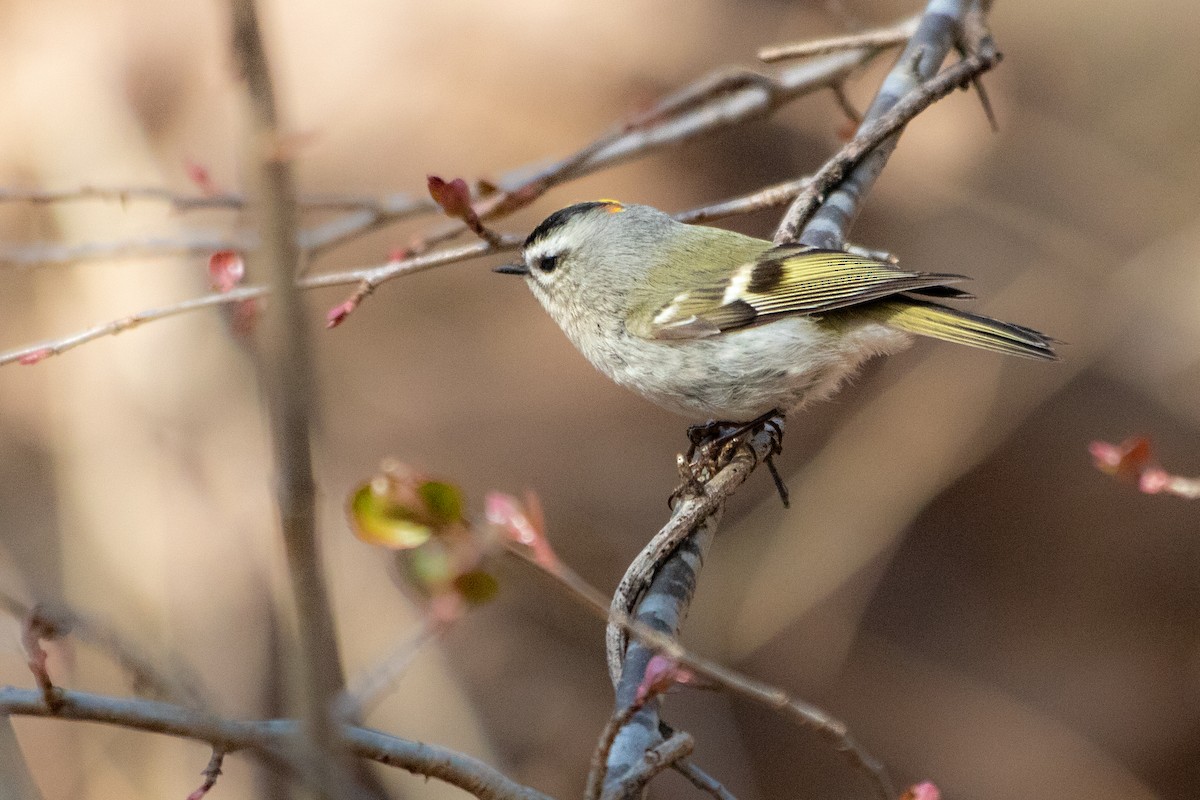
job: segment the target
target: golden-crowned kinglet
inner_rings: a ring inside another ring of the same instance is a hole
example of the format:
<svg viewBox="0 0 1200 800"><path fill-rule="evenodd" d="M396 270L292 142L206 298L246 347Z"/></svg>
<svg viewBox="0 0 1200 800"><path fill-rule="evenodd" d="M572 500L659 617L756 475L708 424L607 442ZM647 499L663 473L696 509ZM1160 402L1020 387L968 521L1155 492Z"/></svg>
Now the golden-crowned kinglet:
<svg viewBox="0 0 1200 800"><path fill-rule="evenodd" d="M688 416L744 422L774 410L785 412L830 394L867 359L901 350L918 334L1007 354L1054 360L1053 340L1032 329L956 310L919 297L962 298L971 296L948 285L963 280L964 276L910 272L868 257L795 245L782 246L722 229L682 224L654 208L605 200L575 204L550 214L523 243L523 263L500 266L495 271L524 276L533 293L574 344L602 373L663 407Z"/></svg>

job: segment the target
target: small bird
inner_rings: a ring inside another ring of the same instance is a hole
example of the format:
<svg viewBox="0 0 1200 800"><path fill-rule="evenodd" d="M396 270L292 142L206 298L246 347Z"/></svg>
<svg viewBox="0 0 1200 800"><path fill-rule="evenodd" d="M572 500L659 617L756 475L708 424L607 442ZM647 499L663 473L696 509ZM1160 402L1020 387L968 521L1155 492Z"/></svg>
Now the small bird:
<svg viewBox="0 0 1200 800"><path fill-rule="evenodd" d="M904 349L916 334L1002 353L1044 360L1056 360L1052 339L1032 329L964 312L925 298L966 299L972 296L951 286L965 279L964 275L908 272L884 261L840 251L773 243L722 229L683 224L653 207L602 200L575 204L552 213L524 240L521 263L496 267L497 272L524 276L533 293L582 354L606 376L666 409L691 417L742 423L776 412L785 413L830 395L868 359Z"/></svg>

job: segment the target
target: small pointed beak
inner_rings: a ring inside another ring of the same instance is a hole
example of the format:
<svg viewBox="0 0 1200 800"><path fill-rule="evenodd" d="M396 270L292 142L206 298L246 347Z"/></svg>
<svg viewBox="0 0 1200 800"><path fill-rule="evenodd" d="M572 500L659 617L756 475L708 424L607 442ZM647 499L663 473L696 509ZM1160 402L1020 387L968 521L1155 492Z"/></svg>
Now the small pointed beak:
<svg viewBox="0 0 1200 800"><path fill-rule="evenodd" d="M504 264L493 268L494 272L503 274L518 275L524 276L529 274L528 267L523 263L514 263L510 264Z"/></svg>

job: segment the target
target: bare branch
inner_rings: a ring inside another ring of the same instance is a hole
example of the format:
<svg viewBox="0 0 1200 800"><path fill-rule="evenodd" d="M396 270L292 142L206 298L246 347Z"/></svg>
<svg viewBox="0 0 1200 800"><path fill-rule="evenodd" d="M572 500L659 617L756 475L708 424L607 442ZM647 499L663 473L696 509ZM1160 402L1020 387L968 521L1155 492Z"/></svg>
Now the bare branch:
<svg viewBox="0 0 1200 800"><path fill-rule="evenodd" d="M602 731L592 756L585 791L585 800L598 800L601 796L605 781L608 757L613 743L618 733L641 709L650 696L643 698L637 698L634 703L616 712L608 721Z"/></svg>
<svg viewBox="0 0 1200 800"><path fill-rule="evenodd" d="M636 618L614 604L611 608L603 595L562 562L549 566L526 549L508 541L508 550L538 568L608 623L610 649L614 640L613 627L621 628L619 643L632 636L622 670L618 670L616 719L633 709L632 716L620 727L612 745L608 762L609 786L620 784L631 767L641 761L642 754L659 743L657 713L653 697L641 698L637 695L651 657L660 653L729 692L741 695L825 736L866 776L882 799L892 797L891 785L883 766L869 754L847 733L846 726L813 705L790 698L786 693L686 650L668 631L677 631L695 580L701 553L711 536L725 498L748 477L758 460L774 450L774 438L763 431L752 438L748 446L736 447L728 463L703 485L686 494L676 505L673 519L643 552L664 552L665 565L655 573L646 593L654 602L642 602ZM639 559L626 575L646 576L636 566L649 564L653 559ZM665 541L678 534L677 525L684 539L671 551ZM628 582L637 586L638 576Z"/></svg>
<svg viewBox="0 0 1200 800"><path fill-rule="evenodd" d="M611 617L606 632L606 652L610 678L615 687L628 684L632 676L624 674L627 638L625 627L618 622L622 616L630 616L660 569L688 537L707 526L716 527L725 502L748 477L760 461L766 458L777 444L766 430L751 439L748 447L737 448L726 463L699 486L681 493L673 507L671 518L633 560L619 584L610 604ZM689 474L695 474L706 468L706 454L698 449L688 467ZM778 430L782 431L783 419L778 417ZM631 685L635 689L641 679L640 675ZM679 630L675 624L666 630Z"/></svg>
<svg viewBox="0 0 1200 800"><path fill-rule="evenodd" d="M341 780L341 747L332 718L332 704L344 685L339 649L316 537L316 491L310 442L315 378L309 351L309 336L300 292L294 279L300 256L296 242L297 214L292 167L279 149L281 135L275 96L254 0L231 0L233 52L245 76L251 121L247 142L263 245L251 257L270 278L275 300L268 309L264 351L256 361L269 413L276 470L276 497L297 616L305 728L314 756L311 765L321 795L332 796Z"/></svg>
<svg viewBox="0 0 1200 800"><path fill-rule="evenodd" d="M388 655L362 675L336 699L334 706L335 715L346 720L358 719L385 694L391 689L411 664L423 645L447 629L447 625L430 619L413 635L400 642Z"/></svg>
<svg viewBox="0 0 1200 800"><path fill-rule="evenodd" d="M821 210L827 208L831 198L824 195L831 187L839 186L838 193L844 189L843 176L879 152L879 148L921 112L940 99L961 86L962 82L990 69L1000 60L998 54L987 55L980 54L961 60L905 97L887 112L868 124L812 177L793 202L776 238L777 244L794 240L796 231L802 230L809 220L817 221ZM833 247L833 241L814 232L812 246ZM837 237L837 247L842 244L840 232ZM840 218L848 223L849 217L843 213Z"/></svg>
<svg viewBox="0 0 1200 800"><path fill-rule="evenodd" d="M54 631L60 635L70 634L73 638L98 649L109 656L130 676L133 690L138 693L195 707L201 706L204 700L199 681L191 668L175 659L170 674L164 670L135 643L112 627L91 616L82 614L61 600L43 601L31 606L0 589L0 606L18 619L35 616L40 620L39 627L46 631Z"/></svg>
<svg viewBox="0 0 1200 800"><path fill-rule="evenodd" d="M621 124L569 156L548 164L541 162L512 170L496 182L502 193L478 202L481 219L495 219L526 205L554 186L714 131L768 116L784 104L813 92L840 84L856 69L871 60L879 51L862 47L789 68L772 77L743 70L720 70L665 98L655 108L629 122ZM65 263L94 258L172 254L206 255L213 250L234 249L249 251L259 244L248 236L208 235L71 245L35 244L0 250L0 262L23 266ZM415 198L402 192L376 202L350 203L349 213L299 232L296 241L300 248L313 256L408 217L437 212L437 205L428 197ZM429 244L444 241L466 230L464 225L454 225L436 233ZM227 195L220 198L231 204L244 201L240 195ZM336 197L319 206L315 197L311 207L334 208ZM155 194L155 189L125 191ZM19 197L21 190L9 190Z"/></svg>
<svg viewBox="0 0 1200 800"><path fill-rule="evenodd" d="M376 266L310 276L297 280L297 286L303 290L356 284L356 291L344 305L343 315L347 314L380 285L390 280L436 267L515 250L524 237L504 234L495 245L480 242L403 259ZM45 341L0 354L0 366L16 362L32 363L67 351L97 339L118 334L149 322L205 308L264 297L271 293L268 286L248 286L221 293L214 293L168 306L144 310L120 319L97 325L62 338ZM687 223L702 223L788 204L810 180L806 177L778 184L738 198L676 214L674 218Z"/></svg>
<svg viewBox="0 0 1200 800"><path fill-rule="evenodd" d="M149 257L170 255L207 256L217 250L251 250L257 245L251 236L236 236L215 232L188 232L174 237L153 236L144 238L109 242L88 242L80 244L35 244L0 247L0 265L19 267L45 266L97 259Z"/></svg>
<svg viewBox="0 0 1200 800"><path fill-rule="evenodd" d="M861 199L870 189L897 144L899 129L926 107L996 64L999 59L976 4L971 6L972 25L965 25L970 0L930 0L913 37L882 85L853 141L819 171L805 191L793 202L775 234L776 243L799 241L810 246L839 249L861 206ZM963 40L963 31L973 31L975 52L935 77L938 68L951 48Z"/></svg>
<svg viewBox="0 0 1200 800"><path fill-rule="evenodd" d="M162 202L181 212L212 209L243 210L249 202L243 193L219 192L199 194L180 193L163 187L130 187L85 185L76 188L55 190L0 187L0 203L28 203L34 205L44 205L89 200L115 202L125 205L134 201ZM297 198L297 207L304 211L386 211L392 213L402 212L406 208L425 208L425 204L406 194L399 194L381 198L359 195L327 193L301 196Z"/></svg>
<svg viewBox="0 0 1200 800"><path fill-rule="evenodd" d="M48 654L42 646L42 640L52 640L64 636L70 629L61 627L60 621L40 615L37 606L31 609L22 622L21 644L26 654L27 664L38 686L44 703L51 710L57 710L61 705L62 690L55 686L49 674L47 666Z"/></svg>
<svg viewBox="0 0 1200 800"><path fill-rule="evenodd" d="M605 792L603 796L604 800L624 800L638 795L642 787L658 774L692 753L695 745L694 739L687 733L678 732L644 753L640 762L626 774L625 778L620 784Z"/></svg>
<svg viewBox="0 0 1200 800"><path fill-rule="evenodd" d="M356 284L356 291L344 305L342 316L348 314L380 285L390 280L436 267L515 250L524 238L516 235L502 235L496 244L480 242L389 262L376 266L304 277L297 281L297 286L303 290ZM148 309L62 337L0 353L0 366L16 362L34 363L48 357L58 355L94 340L118 334L146 323L206 308L264 297L270 294L270 286L248 286L221 293L214 293L163 307ZM676 214L674 218L687 223L702 223L783 205L791 201L808 182L809 178L800 178L775 185L745 196Z"/></svg>
<svg viewBox="0 0 1200 800"><path fill-rule="evenodd" d="M672 767L690 781L693 785L709 794L717 800L738 800L735 796L718 781L699 768L689 759L684 758L674 763Z"/></svg>
<svg viewBox="0 0 1200 800"><path fill-rule="evenodd" d="M733 216L785 205L791 202L809 182L809 177L803 177L761 189L751 194L714 204L675 214L674 219L689 224L700 224Z"/></svg>
<svg viewBox="0 0 1200 800"><path fill-rule="evenodd" d="M55 712L48 709L37 691L0 686L0 713L7 714L95 722L202 741L228 752L248 750L274 763L281 763L294 773L300 773L302 766L286 759L282 754L292 751L302 735L300 724L289 720L239 721L225 719L200 711L151 700L115 698L81 692L63 691L61 705ZM552 800L545 795L529 787L516 783L485 763L446 748L405 740L375 731L353 726L338 726L335 730L339 744L353 755L443 781L469 792L482 800Z"/></svg>
<svg viewBox="0 0 1200 800"><path fill-rule="evenodd" d="M201 800L215 785L221 774L225 755L225 751L219 748L214 748L208 764L202 772L203 780L202 784L188 796L187 800Z"/></svg>
<svg viewBox="0 0 1200 800"><path fill-rule="evenodd" d="M854 105L846 92L844 84L840 84L832 88L835 99L842 111L849 120L856 125L861 125L863 120L863 116Z"/></svg>
<svg viewBox="0 0 1200 800"><path fill-rule="evenodd" d="M15 362L34 363L50 356L58 355L93 340L120 333L145 323L205 308L264 297L272 293L272 287L262 285L239 288L223 293L215 293L183 301L173 305L143 311L84 330L63 338L48 341L0 354L0 366ZM435 267L516 249L521 237L507 236L496 246L482 242L371 267L307 277L295 282L301 290L358 284L368 286L370 290L389 280Z"/></svg>
<svg viewBox="0 0 1200 800"><path fill-rule="evenodd" d="M721 70L670 96L640 118L601 137L565 159L543 166L522 168L504 176L499 185L511 187L501 195L481 203L480 217L486 219L507 210L534 191L534 197L554 185L707 133L765 116L797 97L839 84L855 69L875 56L871 49L847 51L789 69L774 78L741 71ZM154 239L137 242L93 243L82 245L31 245L0 252L0 262L31 264L43 261L57 263L92 257L181 251L197 255L210 255L213 250L231 249L246 252L258 246L255 238L212 237L197 239ZM359 284L342 317L385 280L440 264L513 249L521 239L505 236L494 246L475 245L422 256L421 250L467 229L459 223L423 238L412 257L378 267L304 278L297 283L302 288ZM0 366L13 362L34 363L98 338L117 334L143 323L211 306L262 297L270 291L261 285L192 299L170 306L146 310L63 337L0 354ZM406 216L437 210L431 198L416 200L402 194L298 234L297 244L312 255ZM762 198L752 195L735 207L700 213L685 221L696 222L777 205L795 181L765 190Z"/></svg>
<svg viewBox="0 0 1200 800"><path fill-rule="evenodd" d="M863 48L880 50L905 44L915 34L920 17L915 16L891 26L847 35L764 48L759 50L758 59L770 63L788 59L809 57L847 50Z"/></svg>

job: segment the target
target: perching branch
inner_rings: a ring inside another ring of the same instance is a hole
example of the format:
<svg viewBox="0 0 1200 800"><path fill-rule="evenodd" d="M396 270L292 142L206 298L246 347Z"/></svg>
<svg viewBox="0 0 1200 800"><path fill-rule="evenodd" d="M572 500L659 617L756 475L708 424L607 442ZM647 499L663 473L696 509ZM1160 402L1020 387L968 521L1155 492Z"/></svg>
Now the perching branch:
<svg viewBox="0 0 1200 800"><path fill-rule="evenodd" d="M656 693L644 695L647 667L655 655L660 655L720 688L781 713L799 725L821 733L861 771L883 799L891 796L890 782L882 765L851 738L843 724L817 708L792 698L779 690L684 649L675 637L692 593L706 541L696 545L698 537L685 535L706 520L699 533L714 531L725 500L749 475L758 460L763 460L776 451L776 437L769 431L783 422L777 418L747 441L736 440L716 453L717 463L700 451L685 469L689 480L677 495L673 522L666 526L631 567L622 586L635 587L647 580L651 581L636 616L603 596L555 556L542 535L532 531L528 540L522 535L508 542L509 550L548 574L586 606L608 622L608 644L630 642L622 664L618 656L619 675L613 679L618 693L614 721L602 736L597 751L609 750L603 790L606 797L616 785L634 791L628 780L629 771L641 763L642 754L660 743ZM668 541L679 534L685 536L672 552ZM632 608L639 599L631 593L627 604Z"/></svg>
<svg viewBox="0 0 1200 800"><path fill-rule="evenodd" d="M634 678L633 672L626 669L628 635L620 621L623 615L634 615L638 603L650 587L658 571L688 537L710 523L715 531L726 501L749 476L757 465L774 451L777 443L768 430L764 430L733 451L727 462L714 471L701 483L688 486L677 496L670 519L648 543L628 567L611 601L611 615L606 631L606 653L610 679L620 695L622 686L632 682L625 690L636 689L642 677ZM685 469L691 477L709 468L708 454L698 449ZM683 622L681 618L671 621L666 630L675 633ZM778 431L783 432L783 418L777 417ZM694 580L694 573L690 576L684 575L686 581Z"/></svg>
<svg viewBox="0 0 1200 800"><path fill-rule="evenodd" d="M964 25L968 0L931 0L904 53L882 86L854 140L802 187L776 233L776 243L796 241L827 248L840 248L864 196L883 167L903 125L931 103L994 65L999 58L984 27L980 7L971 5L975 25ZM675 507L672 519L634 562L614 597L608 635L609 668L616 687L616 709L626 709L643 679L652 650L637 639L626 646L623 618L632 613L636 621L673 634L679 630L695 589L698 573L727 498L759 461L773 453L768 437L761 432L755 440L757 456L712 504L704 495L687 497ZM640 756L661 742L657 701L639 710L614 738L610 752L606 790L632 796L641 786L625 780L638 767ZM856 746L847 749L869 776L880 798L890 798L894 793L882 767ZM934 79L933 75L953 45L965 43L967 28L974 32L974 52ZM845 729L830 719L821 729L835 740L846 741ZM785 701L785 706L797 714L797 704ZM799 717L810 722L812 717L803 713Z"/></svg>
<svg viewBox="0 0 1200 800"><path fill-rule="evenodd" d="M272 763L281 764L294 774L303 774L304 766L284 754L294 752L303 734L299 724L290 720L239 721L220 718L204 712L166 703L141 699L122 699L75 691L63 691L61 705L55 712L48 709L37 691L0 686L0 714L18 715L94 722L202 741L228 752L247 750ZM333 729L337 745L355 756L440 780L458 787L483 800L552 800L544 794L513 781L487 764L455 751L433 745L414 742L356 726L338 726Z"/></svg>

